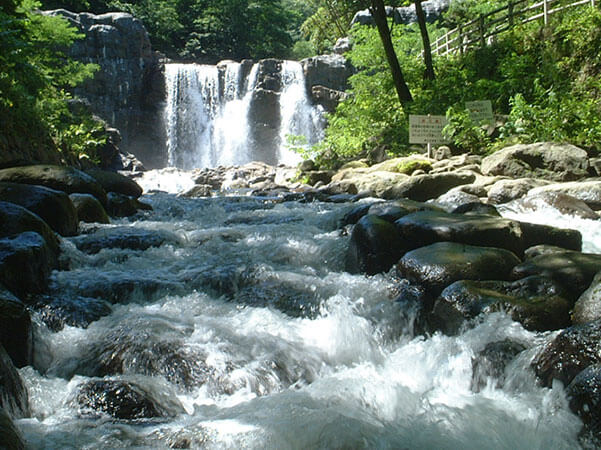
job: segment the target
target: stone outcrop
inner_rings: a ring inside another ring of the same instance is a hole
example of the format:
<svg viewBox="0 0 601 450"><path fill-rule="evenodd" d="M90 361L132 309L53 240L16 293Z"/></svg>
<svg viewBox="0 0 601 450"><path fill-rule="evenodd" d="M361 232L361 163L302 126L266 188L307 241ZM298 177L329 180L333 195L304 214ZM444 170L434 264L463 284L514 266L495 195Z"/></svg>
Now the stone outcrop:
<svg viewBox="0 0 601 450"><path fill-rule="evenodd" d="M19 374L8 355L0 343L0 414L5 411L15 418L28 417L30 413L27 391L21 379ZM0 425L0 448L7 448L2 445L2 440L3 431Z"/></svg>
<svg viewBox="0 0 601 450"><path fill-rule="evenodd" d="M354 69L348 60L339 54L331 54L329 55L321 55L305 59L301 61L305 77L307 92L311 95L314 102L321 105L328 111L333 111L340 100L347 98L344 92L349 87L348 80L350 76L354 73Z"/></svg>
<svg viewBox="0 0 601 450"><path fill-rule="evenodd" d="M158 57L153 53L147 33L141 21L126 13L109 13L98 15L87 13L73 13L62 9L44 12L44 14L64 17L85 36L82 40L76 41L70 50L70 56L79 61L98 64L100 68L92 80L88 80L75 89L75 94L87 100L93 112L121 131L123 140L120 146L125 150L136 155L150 168L164 167L166 152L163 150L165 143L161 114L161 103L164 97L164 78Z"/></svg>
<svg viewBox="0 0 601 450"><path fill-rule="evenodd" d="M387 6L386 11L388 17L393 19L394 23L399 24L408 24L417 22L417 16L415 10L415 4L405 7L399 7L395 8ZM422 2L422 6L427 22L433 22L441 17L442 13L447 10L452 0L427 0ZM364 25L376 25L368 8L357 12L352 20L351 25L357 24Z"/></svg>

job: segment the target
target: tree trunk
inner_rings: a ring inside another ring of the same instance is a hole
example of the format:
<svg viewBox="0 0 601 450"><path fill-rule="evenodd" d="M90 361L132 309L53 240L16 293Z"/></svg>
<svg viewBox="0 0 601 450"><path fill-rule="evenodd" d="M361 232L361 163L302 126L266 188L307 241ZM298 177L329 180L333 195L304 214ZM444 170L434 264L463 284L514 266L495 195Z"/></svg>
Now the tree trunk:
<svg viewBox="0 0 601 450"><path fill-rule="evenodd" d="M417 17L422 39L423 47L424 60L426 68L424 75L424 79L435 80L435 75L433 64L431 50L431 46L428 32L426 24L426 20L424 12L421 3L422 0L414 0L416 12Z"/></svg>
<svg viewBox="0 0 601 450"><path fill-rule="evenodd" d="M387 19L385 6L382 0L371 0L370 12L376 24L385 52L388 63L392 74L395 87L400 102L403 107L414 100L406 83L392 43L391 34Z"/></svg>

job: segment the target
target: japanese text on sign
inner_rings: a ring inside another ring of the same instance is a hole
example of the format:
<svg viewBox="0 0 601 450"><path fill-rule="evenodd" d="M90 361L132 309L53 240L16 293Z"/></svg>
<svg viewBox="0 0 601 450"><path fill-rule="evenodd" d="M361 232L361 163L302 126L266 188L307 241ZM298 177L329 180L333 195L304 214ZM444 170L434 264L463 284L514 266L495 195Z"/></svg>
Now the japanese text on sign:
<svg viewBox="0 0 601 450"><path fill-rule="evenodd" d="M409 115L409 142L416 144L443 144L449 141L443 137L442 132L443 128L448 124L445 116L433 115Z"/></svg>
<svg viewBox="0 0 601 450"><path fill-rule="evenodd" d="M494 125L495 122L492 108L492 104L490 100L484 100L482 101L473 101L465 103L466 109L469 111L470 117L474 123L483 125L486 124L490 125Z"/></svg>

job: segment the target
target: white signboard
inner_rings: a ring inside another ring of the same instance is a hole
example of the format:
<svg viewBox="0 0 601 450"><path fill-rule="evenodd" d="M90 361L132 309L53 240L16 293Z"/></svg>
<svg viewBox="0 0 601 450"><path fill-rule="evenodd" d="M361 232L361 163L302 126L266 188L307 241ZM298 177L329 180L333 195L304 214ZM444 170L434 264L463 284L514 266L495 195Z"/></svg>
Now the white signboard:
<svg viewBox="0 0 601 450"><path fill-rule="evenodd" d="M434 115L409 115L409 142L416 144L443 144L448 143L448 140L443 137L442 130L447 124L446 116Z"/></svg>
<svg viewBox="0 0 601 450"><path fill-rule="evenodd" d="M466 109L469 111L470 117L474 123L482 125L486 124L490 125L494 125L495 122L492 108L492 104L490 100L484 100L482 101L473 101L465 103Z"/></svg>

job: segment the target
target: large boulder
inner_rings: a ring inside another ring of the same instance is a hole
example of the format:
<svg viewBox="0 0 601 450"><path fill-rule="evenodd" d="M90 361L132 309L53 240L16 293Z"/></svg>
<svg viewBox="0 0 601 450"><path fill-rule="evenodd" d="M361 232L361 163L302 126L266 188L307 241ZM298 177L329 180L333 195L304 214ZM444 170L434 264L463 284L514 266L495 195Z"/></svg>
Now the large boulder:
<svg viewBox="0 0 601 450"><path fill-rule="evenodd" d="M109 192L107 196L108 201L106 209L110 216L115 217L129 217L136 214L140 210L152 210L151 206L138 200L137 198L127 196L119 193Z"/></svg>
<svg viewBox="0 0 601 450"><path fill-rule="evenodd" d="M573 324L582 324L601 319L601 270L595 276L588 289L585 290L575 303L572 315Z"/></svg>
<svg viewBox="0 0 601 450"><path fill-rule="evenodd" d="M69 196L76 210L78 220L88 223L100 223L107 224L111 222L105 209L99 201L93 196L89 194L70 194Z"/></svg>
<svg viewBox="0 0 601 450"><path fill-rule="evenodd" d="M35 232L28 231L13 236L0 239L0 282L17 295L22 298L30 294L40 293L46 289L50 274L58 265L58 258L41 235Z"/></svg>
<svg viewBox="0 0 601 450"><path fill-rule="evenodd" d="M520 178L518 179L504 179L496 182L488 189L488 201L493 204L502 204L523 197L532 189L549 183L542 180L537 180L529 178Z"/></svg>
<svg viewBox="0 0 601 450"><path fill-rule="evenodd" d="M0 238L9 237L27 231L32 231L41 235L52 250L58 254L59 248L59 242L57 237L50 227L37 215L22 207L12 203L0 201Z"/></svg>
<svg viewBox="0 0 601 450"><path fill-rule="evenodd" d="M528 192L531 194L538 194L544 192L558 192L568 195L584 202L590 207L595 210L601 210L601 180L588 180L575 182L561 183L542 186L534 188Z"/></svg>
<svg viewBox="0 0 601 450"><path fill-rule="evenodd" d="M435 327L449 334L453 334L459 331L464 322L474 318L482 313L488 313L501 310L507 312L515 320L521 323L527 329L535 331L544 331L561 329L570 325L570 311L572 304L558 284L549 279L542 277L529 277L515 282L493 281L457 281L443 290L440 296L435 302L431 317L431 322Z"/></svg>
<svg viewBox="0 0 601 450"><path fill-rule="evenodd" d="M405 199L397 199L399 200L388 201L374 204L369 209L368 213L372 214L392 223L406 215L420 211L442 211L436 206L431 204Z"/></svg>
<svg viewBox="0 0 601 450"><path fill-rule="evenodd" d="M33 165L29 166L17 167L0 170L0 181L27 184L40 185L68 193L87 193L92 195L98 199L104 206L107 202L106 193L102 187L95 179L83 172L72 167L64 166L42 165Z"/></svg>
<svg viewBox="0 0 601 450"><path fill-rule="evenodd" d="M527 260L513 268L511 275L512 279L516 280L534 275L538 275L550 278L556 281L565 288L570 297L570 301L575 301L591 284L595 275L601 266L601 255L595 254L586 254L578 252L565 250L539 255Z"/></svg>
<svg viewBox="0 0 601 450"><path fill-rule="evenodd" d="M389 270L399 259L405 251L405 247L402 242L393 224L377 216L369 214L361 218L355 226L352 233L346 258L346 270L351 273L366 273L370 275Z"/></svg>
<svg viewBox="0 0 601 450"><path fill-rule="evenodd" d="M486 175L502 175L517 178L539 178L557 181L568 181L581 179L588 176L588 155L586 151L570 144L540 143L533 144L519 144L502 149L485 158L482 162L482 173Z"/></svg>
<svg viewBox="0 0 601 450"><path fill-rule="evenodd" d="M407 198L418 201L425 201L436 198L457 186L473 183L476 178L475 174L467 172L451 172L443 173L418 175L410 177L401 183L394 185L384 192L382 196L387 199Z"/></svg>
<svg viewBox="0 0 601 450"><path fill-rule="evenodd" d="M449 242L440 242L408 252L401 258L396 267L399 275L416 284L423 286L432 297L438 296L446 287L459 280L509 280L510 271L521 261L516 255L508 250L496 248L475 246Z"/></svg>
<svg viewBox="0 0 601 450"><path fill-rule="evenodd" d="M108 302L100 299L77 296L69 296L62 293L58 293L55 295L45 295L38 297L34 306L44 324L52 331L59 331L63 329L65 325L82 328L87 328L89 324L112 313L112 308Z"/></svg>
<svg viewBox="0 0 601 450"><path fill-rule="evenodd" d="M579 416L583 423L583 429L580 434L584 441L588 443L594 443L596 449L601 443L601 364L595 364L588 367L579 373L566 388L566 391L569 401L570 408Z"/></svg>
<svg viewBox="0 0 601 450"><path fill-rule="evenodd" d="M541 191L528 193L526 196L511 203L512 208L518 207L520 210L529 211L535 211L545 207L554 209L563 215L568 215L585 219L594 220L599 219L599 215L594 211L583 201L559 191Z"/></svg>
<svg viewBox="0 0 601 450"><path fill-rule="evenodd" d="M341 186L348 186L353 188L355 192L366 192L373 196L380 197L394 186L401 184L410 178L408 175L396 172L384 171L376 171L363 168L357 169L348 169L342 170L331 177L332 184L337 184Z"/></svg>
<svg viewBox="0 0 601 450"><path fill-rule="evenodd" d="M0 343L0 410L4 410L13 417L29 417L30 411L28 393L18 372L2 345ZM0 437L2 434L0 426ZM3 448L0 444L0 448Z"/></svg>
<svg viewBox="0 0 601 450"><path fill-rule="evenodd" d="M7 450L26 450L25 442L21 434L14 424L10 416L0 407L0 448Z"/></svg>
<svg viewBox="0 0 601 450"><path fill-rule="evenodd" d="M143 192L143 190L135 181L130 178L115 172L92 168L85 171L88 175L93 177L103 188L107 192L114 192L131 197L137 198L141 196Z"/></svg>
<svg viewBox="0 0 601 450"><path fill-rule="evenodd" d="M396 221L395 225L403 241L407 247L416 248L442 241L454 242L478 246L503 248L518 254L523 253L523 245L521 239L521 229L519 223L508 219L487 215L468 214L470 215L448 213L437 211L420 211L405 216Z"/></svg>
<svg viewBox="0 0 601 450"><path fill-rule="evenodd" d="M601 363L601 321L595 321L585 324L572 326L561 332L538 353L532 364L536 374L545 386L551 386L553 379L561 381L566 387L583 370L591 365Z"/></svg>
<svg viewBox="0 0 601 450"><path fill-rule="evenodd" d="M0 285L0 346L3 346L15 365L20 368L30 364L32 356L33 340L31 320L29 311L23 303L9 291Z"/></svg>
<svg viewBox="0 0 601 450"><path fill-rule="evenodd" d="M0 182L0 200L17 204L36 214L41 218L55 231L63 236L73 236L77 234L78 228L78 223L77 214L74 206L68 196L63 192L41 186L16 183Z"/></svg>
<svg viewBox="0 0 601 450"><path fill-rule="evenodd" d="M158 247L167 242L176 243L177 239L175 235L163 231L155 230L147 230L129 226L121 226L117 227L105 228L98 230L92 234L81 235L71 239L78 249L89 254L94 254L99 252L103 249L117 248L135 250L145 250L151 247Z"/></svg>
<svg viewBox="0 0 601 450"><path fill-rule="evenodd" d="M554 246L569 250L581 251L582 247L582 236L579 231L570 229L562 229L547 225L522 222L518 222L522 231L522 244L525 249L540 245Z"/></svg>
<svg viewBox="0 0 601 450"><path fill-rule="evenodd" d="M354 70L349 62L341 55L334 54L329 55L321 55L305 59L301 61L305 77L307 92L311 93L314 86L322 86L337 91L345 91L348 87L348 78L353 74Z"/></svg>

